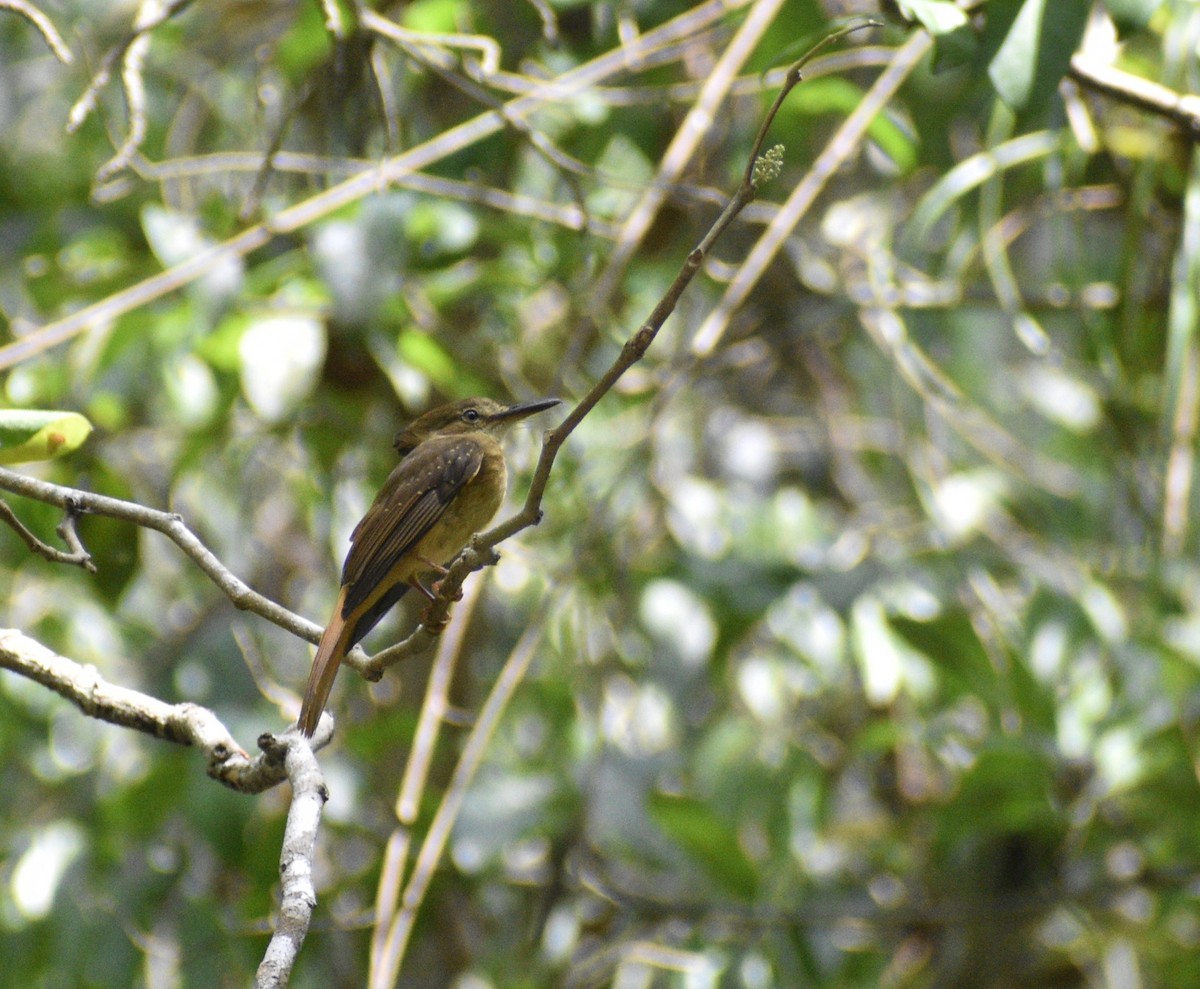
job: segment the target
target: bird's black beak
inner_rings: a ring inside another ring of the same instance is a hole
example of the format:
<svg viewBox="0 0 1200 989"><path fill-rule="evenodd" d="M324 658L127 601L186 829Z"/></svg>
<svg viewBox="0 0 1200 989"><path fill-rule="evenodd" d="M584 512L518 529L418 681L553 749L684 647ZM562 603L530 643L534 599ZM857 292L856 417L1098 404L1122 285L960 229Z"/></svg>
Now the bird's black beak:
<svg viewBox="0 0 1200 989"><path fill-rule="evenodd" d="M506 408L495 417L499 420L519 420L561 404L561 399L554 397L532 400L511 405Z"/></svg>

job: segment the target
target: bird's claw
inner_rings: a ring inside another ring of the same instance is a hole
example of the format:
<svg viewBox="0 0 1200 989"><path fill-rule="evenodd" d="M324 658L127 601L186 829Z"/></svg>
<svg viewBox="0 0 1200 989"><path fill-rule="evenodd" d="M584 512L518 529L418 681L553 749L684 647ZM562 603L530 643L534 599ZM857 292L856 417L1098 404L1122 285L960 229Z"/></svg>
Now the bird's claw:
<svg viewBox="0 0 1200 989"><path fill-rule="evenodd" d="M443 582L444 579L440 579L431 584L431 589L434 595L440 595ZM450 600L457 602L462 600L463 594L461 587L458 587L450 597Z"/></svg>
<svg viewBox="0 0 1200 989"><path fill-rule="evenodd" d="M435 620L431 618L430 613L433 608L432 604L423 611L421 619L421 624L430 631L436 633L442 632L448 624L449 620L447 615Z"/></svg>

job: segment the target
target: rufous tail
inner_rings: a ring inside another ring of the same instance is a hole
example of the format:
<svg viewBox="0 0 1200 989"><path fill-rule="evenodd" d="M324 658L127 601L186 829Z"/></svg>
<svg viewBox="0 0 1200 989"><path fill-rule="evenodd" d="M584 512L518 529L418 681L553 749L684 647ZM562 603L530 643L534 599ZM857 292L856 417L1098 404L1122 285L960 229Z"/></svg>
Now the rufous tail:
<svg viewBox="0 0 1200 989"><path fill-rule="evenodd" d="M339 596L332 615L319 643L307 684L298 721L298 727L305 736L312 737L325 707L341 662L352 645L349 640L354 626L348 626L342 614L346 591L344 587Z"/></svg>

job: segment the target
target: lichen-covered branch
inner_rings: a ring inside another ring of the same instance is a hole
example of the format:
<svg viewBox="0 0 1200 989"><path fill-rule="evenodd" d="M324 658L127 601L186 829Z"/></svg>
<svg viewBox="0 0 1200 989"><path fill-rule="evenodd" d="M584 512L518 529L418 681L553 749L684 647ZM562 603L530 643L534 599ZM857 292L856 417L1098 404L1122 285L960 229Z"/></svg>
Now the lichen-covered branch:
<svg viewBox="0 0 1200 989"><path fill-rule="evenodd" d="M315 845L322 812L328 793L317 761L307 740L296 730L282 736L264 735L257 741L267 759L282 765L292 789L292 799L289 807L280 856L281 898L275 930L256 974L254 989L282 989L287 986L294 964L307 933L316 901L316 895L312 877Z"/></svg>
<svg viewBox="0 0 1200 989"><path fill-rule="evenodd" d="M137 690L109 683L95 668L58 654L17 629L0 629L0 667L39 683L73 703L83 714L178 744L197 747L204 754L208 775L232 789L255 794L276 785L286 777L282 761L267 753L254 759L245 753L221 720L208 708L189 702L171 704ZM320 745L329 739L326 732L314 743Z"/></svg>

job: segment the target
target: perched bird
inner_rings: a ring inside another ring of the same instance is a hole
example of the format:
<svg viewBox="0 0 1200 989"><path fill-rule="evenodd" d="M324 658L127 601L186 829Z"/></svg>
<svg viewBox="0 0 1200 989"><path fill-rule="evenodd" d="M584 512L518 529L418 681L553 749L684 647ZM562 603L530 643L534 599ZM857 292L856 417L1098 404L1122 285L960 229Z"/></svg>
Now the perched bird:
<svg viewBox="0 0 1200 989"><path fill-rule="evenodd" d="M440 571L495 514L505 495L507 471L500 438L513 423L560 403L553 397L505 406L485 397L457 401L426 412L395 437L394 446L402 458L351 535L352 544L343 568L341 588L334 611L320 641L307 684L298 723L300 730L311 738L326 703L339 666L348 651L369 632L412 585L433 598L418 580L419 574Z"/></svg>

